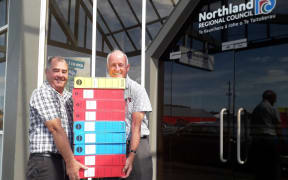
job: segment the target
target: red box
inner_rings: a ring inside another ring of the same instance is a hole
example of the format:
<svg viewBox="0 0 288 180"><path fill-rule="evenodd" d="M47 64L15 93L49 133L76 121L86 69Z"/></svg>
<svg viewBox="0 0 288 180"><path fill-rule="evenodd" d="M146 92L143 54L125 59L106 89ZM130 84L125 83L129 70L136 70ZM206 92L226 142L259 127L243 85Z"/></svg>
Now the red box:
<svg viewBox="0 0 288 180"><path fill-rule="evenodd" d="M121 177L125 175L123 171L124 166L95 166L91 167L88 167L88 170L80 169L79 174L79 175L81 179L92 178L96 178L113 177ZM86 174L85 172L86 170Z"/></svg>
<svg viewBox="0 0 288 180"><path fill-rule="evenodd" d="M75 111L73 114L74 117L73 118L74 121L98 121L96 120L105 121L125 121L125 112L124 110L122 111Z"/></svg>
<svg viewBox="0 0 288 180"><path fill-rule="evenodd" d="M124 90L122 89L90 89L78 88L80 89L74 88L72 92L72 96L74 100L77 99L91 99L114 100L124 100Z"/></svg>
<svg viewBox="0 0 288 180"><path fill-rule="evenodd" d="M98 155L80 156L74 156L76 160L85 165L88 166L124 166L126 162L126 155L124 154L112 154L110 155Z"/></svg>
<svg viewBox="0 0 288 180"><path fill-rule="evenodd" d="M124 99L122 100L94 100L96 99L83 100L75 99L74 102L73 109L74 107L74 112L78 111L93 110L105 110L112 111L116 110L125 111L125 103Z"/></svg>

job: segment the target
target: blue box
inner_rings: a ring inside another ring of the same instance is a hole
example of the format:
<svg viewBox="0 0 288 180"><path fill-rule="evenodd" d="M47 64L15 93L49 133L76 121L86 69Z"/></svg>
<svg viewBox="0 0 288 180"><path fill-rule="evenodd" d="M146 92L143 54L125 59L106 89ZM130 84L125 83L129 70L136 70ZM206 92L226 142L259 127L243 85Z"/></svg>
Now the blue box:
<svg viewBox="0 0 288 180"><path fill-rule="evenodd" d="M77 134L79 133L74 132L74 144L91 144L108 143L126 143L126 133L90 133L83 133Z"/></svg>
<svg viewBox="0 0 288 180"><path fill-rule="evenodd" d="M75 144L74 147L74 155L96 155L113 154L126 154L126 143L119 143L115 144Z"/></svg>
<svg viewBox="0 0 288 180"><path fill-rule="evenodd" d="M126 132L126 128L125 121L75 121L73 125L73 131L78 134L91 132L93 133L97 133L118 132Z"/></svg>

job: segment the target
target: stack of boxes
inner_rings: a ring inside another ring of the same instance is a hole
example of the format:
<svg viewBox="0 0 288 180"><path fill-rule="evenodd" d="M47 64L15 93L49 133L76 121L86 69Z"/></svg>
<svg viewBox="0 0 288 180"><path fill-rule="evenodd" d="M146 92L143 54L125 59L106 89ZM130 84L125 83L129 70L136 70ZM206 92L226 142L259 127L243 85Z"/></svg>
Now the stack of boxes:
<svg viewBox="0 0 288 180"><path fill-rule="evenodd" d="M79 173L80 178L120 177L124 175L122 171L126 161L126 143L125 110L125 102L124 98L125 80L124 78L93 78L75 77L74 82L73 96L74 106L74 122L73 126L74 136L74 151L75 159L88 167L88 170L81 169Z"/></svg>

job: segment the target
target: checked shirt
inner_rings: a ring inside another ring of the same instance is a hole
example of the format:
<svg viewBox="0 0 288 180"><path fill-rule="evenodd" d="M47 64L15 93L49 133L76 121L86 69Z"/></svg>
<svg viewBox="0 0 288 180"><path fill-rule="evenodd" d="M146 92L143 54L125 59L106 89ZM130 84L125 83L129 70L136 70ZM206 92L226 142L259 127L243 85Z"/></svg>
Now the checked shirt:
<svg viewBox="0 0 288 180"><path fill-rule="evenodd" d="M126 116L125 114L126 130L127 140L130 140L131 134L132 113L135 112L145 112L145 115L141 125L141 137L145 136L150 134L148 123L148 120L146 116L146 112L151 112L152 110L151 104L145 88L143 87L135 81L134 81L127 76L126 79L125 99L126 103Z"/></svg>
<svg viewBox="0 0 288 180"><path fill-rule="evenodd" d="M65 131L69 140L71 145L73 141L73 107L72 94L66 90L63 91L63 96L59 93L53 88L50 85L46 80L40 88L33 91L30 101L30 122L29 135L30 149L30 153L35 153L48 152L59 153L54 142L53 137L46 126L45 127L45 122L53 119L57 118L61 119L61 124Z"/></svg>

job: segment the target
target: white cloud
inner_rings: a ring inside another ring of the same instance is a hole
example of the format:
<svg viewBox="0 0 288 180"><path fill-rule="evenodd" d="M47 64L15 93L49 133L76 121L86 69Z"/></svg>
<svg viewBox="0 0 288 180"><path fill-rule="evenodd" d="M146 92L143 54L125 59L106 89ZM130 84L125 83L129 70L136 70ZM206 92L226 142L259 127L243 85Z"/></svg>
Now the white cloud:
<svg viewBox="0 0 288 180"><path fill-rule="evenodd" d="M274 59L270 56L260 56L258 57L251 57L249 61L253 62L264 63L268 62Z"/></svg>

